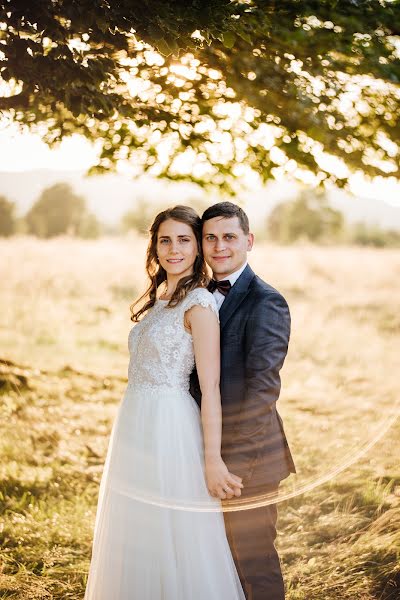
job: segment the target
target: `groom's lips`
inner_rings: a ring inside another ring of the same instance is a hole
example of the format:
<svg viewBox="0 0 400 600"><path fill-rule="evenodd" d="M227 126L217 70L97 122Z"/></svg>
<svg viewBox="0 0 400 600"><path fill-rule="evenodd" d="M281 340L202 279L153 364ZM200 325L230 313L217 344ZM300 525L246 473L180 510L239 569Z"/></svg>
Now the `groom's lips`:
<svg viewBox="0 0 400 600"><path fill-rule="evenodd" d="M228 259L231 257L229 256L212 256L213 260L218 260L216 261Z"/></svg>

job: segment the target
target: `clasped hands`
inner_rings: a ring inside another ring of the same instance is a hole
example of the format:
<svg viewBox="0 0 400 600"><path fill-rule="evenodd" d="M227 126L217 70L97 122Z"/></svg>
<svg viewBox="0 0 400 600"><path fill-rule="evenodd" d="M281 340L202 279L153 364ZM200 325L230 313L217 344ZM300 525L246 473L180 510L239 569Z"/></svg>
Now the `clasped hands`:
<svg viewBox="0 0 400 600"><path fill-rule="evenodd" d="M211 496L223 500L241 496L241 491L243 487L242 478L230 473L222 458L214 458L210 459L206 459L205 470L207 487Z"/></svg>

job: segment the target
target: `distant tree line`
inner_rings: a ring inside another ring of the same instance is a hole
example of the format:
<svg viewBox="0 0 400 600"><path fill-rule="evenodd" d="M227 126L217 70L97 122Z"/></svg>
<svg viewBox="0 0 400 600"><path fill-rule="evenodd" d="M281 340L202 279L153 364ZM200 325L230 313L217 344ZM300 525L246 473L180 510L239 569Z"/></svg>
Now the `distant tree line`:
<svg viewBox="0 0 400 600"><path fill-rule="evenodd" d="M16 230L15 204L7 199L5 196L1 195L0 198L0 235L4 237L12 235Z"/></svg>
<svg viewBox="0 0 400 600"><path fill-rule="evenodd" d="M345 222L343 213L329 205L326 192L320 190L306 190L300 193L294 200L281 203L274 207L267 220L266 227L266 238L279 243L289 244L304 240L319 243L343 243L379 247L400 247L400 231L385 229L376 224L356 223L351 225Z"/></svg>
<svg viewBox="0 0 400 600"><path fill-rule="evenodd" d="M263 226L258 228L257 237L282 244L290 244L303 241L318 243L343 243L379 247L400 247L400 231L383 229L379 226L360 223L349 225L345 220L343 214L329 204L326 192L322 190L305 190L292 200L280 203L274 207ZM67 234L85 238L95 238L106 232L106 228L87 208L84 198L76 194L68 183L58 183L44 190L24 217L17 217L14 203L0 195L0 236L9 236L15 233L29 233L41 238L50 238L58 235ZM119 225L115 230L108 229L108 233L126 232L131 230L144 235L148 230L155 213L166 208L167 204L161 202L157 203L140 197L136 202L134 208L123 216ZM194 207L201 214L207 205L205 200L189 198L186 203Z"/></svg>
<svg viewBox="0 0 400 600"><path fill-rule="evenodd" d="M58 183L45 189L24 217L16 218L15 203L10 201L4 196L0 196L0 236L9 236L15 233L29 233L41 238L49 238L64 234L68 234L86 238L97 238L101 232L101 227L96 217L88 211L85 200L82 196L76 194L70 185L66 183Z"/></svg>
<svg viewBox="0 0 400 600"><path fill-rule="evenodd" d="M257 228L257 239L268 240L282 244L290 244L303 241L308 241L318 243L344 243L380 247L400 247L400 231L384 229L377 225L368 225L364 223L348 224L340 211L335 209L329 204L326 192L318 190L304 190L294 199L280 203L274 207L263 226ZM153 203L142 198L136 204L135 208L124 215L121 221L121 227L123 231L133 230L141 234L146 233L156 212L166 207L161 205L157 207ZM206 206L195 205L196 200L187 202L201 213Z"/></svg>
<svg viewBox="0 0 400 600"><path fill-rule="evenodd" d="M329 206L326 196L318 190L311 193L303 192L294 201L280 203L271 212L267 221L267 233L269 238L280 243L291 243L303 239L312 241L335 240L341 235L344 225L344 219L342 213Z"/></svg>

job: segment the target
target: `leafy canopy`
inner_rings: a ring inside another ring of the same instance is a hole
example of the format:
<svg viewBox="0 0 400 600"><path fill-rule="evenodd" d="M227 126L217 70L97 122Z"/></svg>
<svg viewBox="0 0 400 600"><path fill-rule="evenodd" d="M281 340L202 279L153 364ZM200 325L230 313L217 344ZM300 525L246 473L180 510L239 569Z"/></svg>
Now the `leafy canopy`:
<svg viewBox="0 0 400 600"><path fill-rule="evenodd" d="M331 180L345 186L350 172L398 177L400 81L400 0L375 0L147 0L35 0L0 0L0 92L0 106L11 119L38 131L50 145L77 131L97 143L102 150L96 172L109 171L128 159L132 175L145 171L174 179L185 179L231 191L242 176L258 176L263 181L289 173L306 180L312 173L316 182ZM336 164L325 160L327 154L337 157Z"/></svg>

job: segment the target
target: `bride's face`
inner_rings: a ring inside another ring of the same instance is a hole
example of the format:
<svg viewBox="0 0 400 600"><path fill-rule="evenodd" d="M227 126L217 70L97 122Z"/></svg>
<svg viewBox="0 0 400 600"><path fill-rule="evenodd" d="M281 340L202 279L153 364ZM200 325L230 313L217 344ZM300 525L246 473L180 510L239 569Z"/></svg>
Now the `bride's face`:
<svg viewBox="0 0 400 600"><path fill-rule="evenodd" d="M168 219L161 224L158 230L157 237L157 253L160 265L164 268L168 275L176 276L180 278L189 275L193 272L193 266L198 252L197 247L197 242L192 228L187 224L172 219Z"/></svg>

